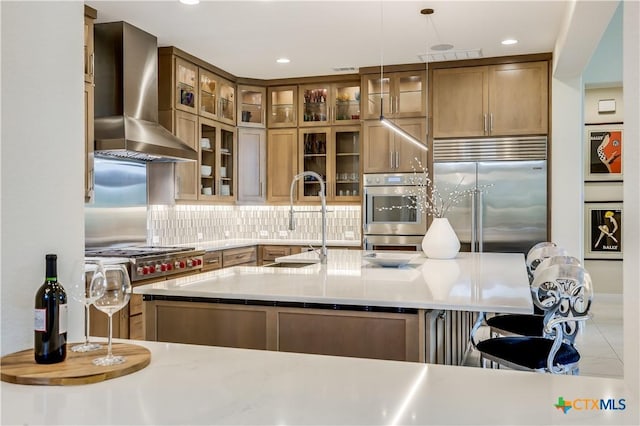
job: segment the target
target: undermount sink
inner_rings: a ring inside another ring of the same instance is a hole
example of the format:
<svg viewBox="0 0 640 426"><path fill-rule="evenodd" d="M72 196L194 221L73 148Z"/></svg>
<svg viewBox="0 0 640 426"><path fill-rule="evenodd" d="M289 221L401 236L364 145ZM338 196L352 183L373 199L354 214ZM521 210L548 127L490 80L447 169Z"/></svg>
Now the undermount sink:
<svg viewBox="0 0 640 426"><path fill-rule="evenodd" d="M281 263L274 263L266 265L263 266L265 267L286 268L299 268L317 264L317 262L283 262Z"/></svg>

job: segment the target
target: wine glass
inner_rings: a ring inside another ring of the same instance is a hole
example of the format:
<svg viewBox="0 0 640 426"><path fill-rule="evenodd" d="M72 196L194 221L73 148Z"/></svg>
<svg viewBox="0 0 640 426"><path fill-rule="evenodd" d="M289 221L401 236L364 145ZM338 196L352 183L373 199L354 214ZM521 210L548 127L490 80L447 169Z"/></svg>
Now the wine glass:
<svg viewBox="0 0 640 426"><path fill-rule="evenodd" d="M90 305L104 293L99 291L105 287L100 285L93 295L90 291L91 284L95 281L104 279L104 273L102 263L98 261L94 262L87 262L83 259L74 262L72 272L72 282L70 287L68 287L71 297L75 300L83 304L85 308L85 338L84 343L72 346L71 350L75 352L86 352L99 349L101 345L94 342L89 342L90 324Z"/></svg>
<svg viewBox="0 0 640 426"><path fill-rule="evenodd" d="M95 299L94 305L97 309L107 314L109 318L108 335L108 351L107 356L94 359L92 364L102 366L107 366L119 364L125 362L125 357L121 356L114 356L112 352L112 315L124 307L129 301L131 294L132 288L126 266L115 264L113 265L104 265L104 279L93 281L91 288L91 293L95 295L103 294Z"/></svg>

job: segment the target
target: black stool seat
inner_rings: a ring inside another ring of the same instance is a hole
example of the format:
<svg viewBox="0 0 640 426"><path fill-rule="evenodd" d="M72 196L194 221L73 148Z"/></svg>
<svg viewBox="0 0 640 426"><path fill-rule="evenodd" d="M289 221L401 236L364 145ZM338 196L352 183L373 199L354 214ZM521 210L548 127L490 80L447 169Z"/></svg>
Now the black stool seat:
<svg viewBox="0 0 640 426"><path fill-rule="evenodd" d="M501 337L482 341L477 344L477 349L484 354L498 358L534 370L547 368L547 358L555 340L548 339L541 337L529 337L515 336L513 337ZM572 346L563 342L554 357L553 365L566 365L576 363L581 359L578 351Z"/></svg>
<svg viewBox="0 0 640 426"><path fill-rule="evenodd" d="M543 337L544 321L544 315L508 314L505 315L497 315L486 320L487 325L491 327L505 332L522 336Z"/></svg>

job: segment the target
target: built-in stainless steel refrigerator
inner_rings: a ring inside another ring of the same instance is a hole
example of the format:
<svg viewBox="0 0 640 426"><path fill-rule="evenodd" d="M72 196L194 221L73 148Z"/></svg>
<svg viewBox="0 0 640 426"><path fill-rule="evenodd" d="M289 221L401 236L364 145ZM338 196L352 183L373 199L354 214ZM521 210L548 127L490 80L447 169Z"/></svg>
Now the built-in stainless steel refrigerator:
<svg viewBox="0 0 640 426"><path fill-rule="evenodd" d="M446 215L460 240L462 251L493 252L517 252L526 253L535 243L548 240L547 207L547 137L528 137L521 138L434 140L433 163L433 180L440 193L445 194L460 185L458 190L470 190L471 194L452 207Z"/></svg>

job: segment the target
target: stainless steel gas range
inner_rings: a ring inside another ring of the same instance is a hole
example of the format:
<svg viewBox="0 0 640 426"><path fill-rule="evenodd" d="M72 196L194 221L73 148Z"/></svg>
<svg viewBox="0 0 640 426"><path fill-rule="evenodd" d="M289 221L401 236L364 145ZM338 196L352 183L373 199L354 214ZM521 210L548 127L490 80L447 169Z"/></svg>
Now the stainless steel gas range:
<svg viewBox="0 0 640 426"><path fill-rule="evenodd" d="M180 274L187 272L197 272L202 268L203 262L204 250L196 250L195 248L181 247L133 246L132 247L93 249L85 250L85 256L89 258L127 258L130 277L132 283L153 278L159 278L163 279L170 276Z"/></svg>

